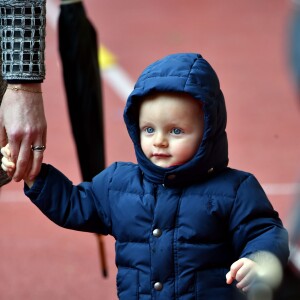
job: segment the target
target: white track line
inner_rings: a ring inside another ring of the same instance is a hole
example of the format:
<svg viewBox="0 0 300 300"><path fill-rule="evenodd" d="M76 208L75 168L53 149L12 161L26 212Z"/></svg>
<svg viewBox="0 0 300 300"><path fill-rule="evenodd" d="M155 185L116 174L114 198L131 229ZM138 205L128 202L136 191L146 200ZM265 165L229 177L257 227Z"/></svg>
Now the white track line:
<svg viewBox="0 0 300 300"><path fill-rule="evenodd" d="M287 196L291 195L294 196L299 194L300 190L300 184L294 183L265 183L267 184L262 184L262 186L264 190L267 195L274 195L279 196L277 195Z"/></svg>
<svg viewBox="0 0 300 300"><path fill-rule="evenodd" d="M121 99L125 102L133 89L134 85L133 81L131 79L128 75L121 67L116 64L114 64L102 70L101 71L101 76L111 87Z"/></svg>

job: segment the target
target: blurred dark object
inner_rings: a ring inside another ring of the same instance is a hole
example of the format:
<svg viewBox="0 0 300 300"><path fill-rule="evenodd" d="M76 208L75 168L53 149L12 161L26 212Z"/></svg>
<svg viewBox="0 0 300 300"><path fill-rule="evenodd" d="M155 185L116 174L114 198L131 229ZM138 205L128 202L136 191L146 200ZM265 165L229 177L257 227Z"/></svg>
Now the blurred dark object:
<svg viewBox="0 0 300 300"><path fill-rule="evenodd" d="M292 219L292 224L290 232L290 249L291 255L290 253L289 263L285 270L283 282L278 292L278 296L275 300L300 300L300 198L300 194L297 193L297 197L295 205L293 209L293 213L294 215Z"/></svg>
<svg viewBox="0 0 300 300"><path fill-rule="evenodd" d="M11 180L11 179L6 173L6 172L2 170L2 167L0 170L0 187L1 187L6 184L10 182ZM0 160L2 159L2 155L0 153Z"/></svg>
<svg viewBox="0 0 300 300"><path fill-rule="evenodd" d="M97 35L94 28L87 18L82 2L66 5L61 5L59 21L59 46L63 70L64 81L67 98L70 119L83 179L85 181L89 181L105 167L104 140L103 125L102 94L98 56L98 48Z"/></svg>
<svg viewBox="0 0 300 300"><path fill-rule="evenodd" d="M293 266L289 265L285 268L284 274L283 281L281 285L275 293L273 300L299 300L300 298L300 278L294 270Z"/></svg>
<svg viewBox="0 0 300 300"><path fill-rule="evenodd" d="M87 17L82 2L72 3L73 4L62 5L59 18L59 46L63 70L64 81L72 130L76 146L82 177L84 181L89 181L105 167L105 158L104 135L102 100L102 94L100 73L98 59L98 50L97 33ZM107 277L108 275L103 237L101 235L97 235L103 277Z"/></svg>
<svg viewBox="0 0 300 300"><path fill-rule="evenodd" d="M300 300L300 189L298 183L298 188L296 189L294 206L292 208L292 213L290 216L289 234L290 238L290 253L289 262L284 272L283 282L277 292L274 300Z"/></svg>

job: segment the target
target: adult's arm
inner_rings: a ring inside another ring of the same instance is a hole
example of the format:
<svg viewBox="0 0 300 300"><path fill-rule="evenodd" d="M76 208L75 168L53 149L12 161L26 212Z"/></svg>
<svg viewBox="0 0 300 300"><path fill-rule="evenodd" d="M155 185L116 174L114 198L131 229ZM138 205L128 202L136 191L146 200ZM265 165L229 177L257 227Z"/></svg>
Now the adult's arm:
<svg viewBox="0 0 300 300"><path fill-rule="evenodd" d="M27 0L23 1L13 0L0 0L0 24L2 71L3 78L7 83L7 89L3 97L0 109L0 146L4 146L8 142L10 143L13 161L16 163L16 171L14 175L14 180L20 181L23 177L27 168L31 169L30 176L34 177L39 173L43 156L43 152L33 151L34 157L31 167L28 164L31 151L31 145L46 145L46 133L47 127L43 104L43 99L41 91L41 84L45 77L44 50L45 52L46 0Z"/></svg>

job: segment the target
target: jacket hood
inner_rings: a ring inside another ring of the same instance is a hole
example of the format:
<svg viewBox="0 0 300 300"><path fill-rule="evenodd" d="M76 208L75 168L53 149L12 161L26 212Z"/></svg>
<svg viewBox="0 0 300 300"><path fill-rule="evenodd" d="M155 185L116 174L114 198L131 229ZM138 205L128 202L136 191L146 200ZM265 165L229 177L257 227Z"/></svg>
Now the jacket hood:
<svg viewBox="0 0 300 300"><path fill-rule="evenodd" d="M228 161L228 145L226 131L226 110L224 98L220 86L218 78L215 72L208 62L199 54L193 53L181 53L169 55L149 65L142 73L138 79L132 92L129 96L124 111L124 120L129 134L133 142L138 163L146 179L157 184L163 184L167 186L180 186L202 180L226 168ZM140 102L144 99L144 97L153 92L174 92L187 93L196 99L202 102L204 113L204 132L202 141L197 151L192 159L182 165L168 168L163 168L155 165L145 156L141 148L138 118Z"/></svg>

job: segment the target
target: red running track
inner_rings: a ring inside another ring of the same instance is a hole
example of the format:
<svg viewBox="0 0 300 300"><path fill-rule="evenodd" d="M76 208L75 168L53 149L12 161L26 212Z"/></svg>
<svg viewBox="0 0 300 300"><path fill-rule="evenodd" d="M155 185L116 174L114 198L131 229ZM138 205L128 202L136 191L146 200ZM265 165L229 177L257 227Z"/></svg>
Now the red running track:
<svg viewBox="0 0 300 300"><path fill-rule="evenodd" d="M292 186L300 174L299 156L300 150L300 140L297 136L300 126L300 113L289 67L287 63L287 27L291 8L288 1L260 0L244 1L224 0L192 0L184 2L179 0L151 1L87 0L85 4L87 13L98 31L99 39L117 58L118 64L134 82L141 70L153 61L167 54L177 52L199 52L213 65L219 76L227 104L230 166L252 172L264 186L274 206L279 212L286 226L294 198ZM100 270L97 244L95 235L61 229L44 217L22 194L22 184L11 183L0 191L0 299L60 300L103 299L116 299L114 255L114 240L109 237L105 238L109 271L109 279L103 279ZM56 166L76 183L81 181L68 119L62 80L60 59L58 55L57 32L50 22L55 18L53 9L48 9L49 19L47 30L47 47L46 54L47 78L43 86L46 112L48 123L48 139L45 161ZM134 160L134 153L122 120L124 101L112 86L103 79L105 107L105 121L107 164L117 160ZM56 4L55 0L47 0L49 4Z"/></svg>

